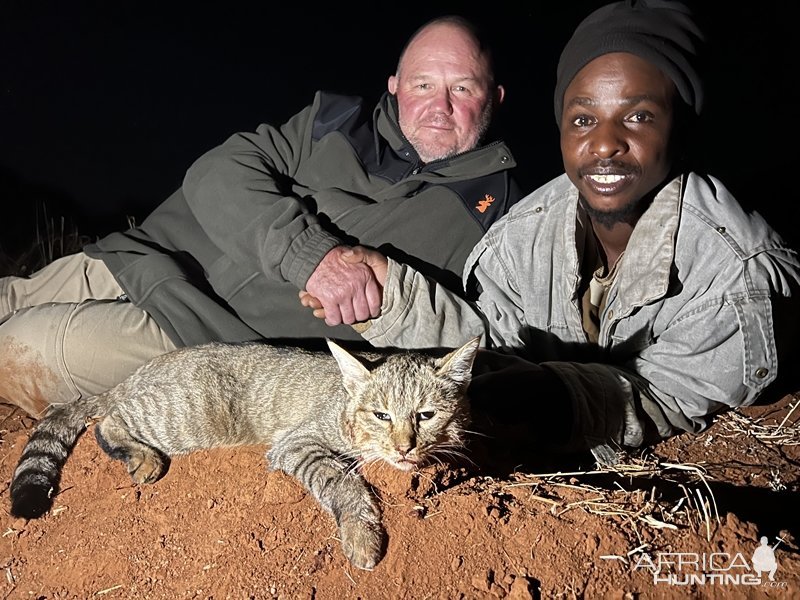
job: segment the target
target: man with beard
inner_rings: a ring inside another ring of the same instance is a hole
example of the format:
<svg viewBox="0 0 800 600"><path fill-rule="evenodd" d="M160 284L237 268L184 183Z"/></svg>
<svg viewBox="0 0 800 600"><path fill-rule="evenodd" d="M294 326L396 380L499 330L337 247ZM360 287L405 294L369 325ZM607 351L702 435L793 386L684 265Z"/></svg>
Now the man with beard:
<svg viewBox="0 0 800 600"><path fill-rule="evenodd" d="M358 248L351 258L371 266L384 289L380 317L355 325L373 345L455 346L472 335L483 334L487 351L482 353L470 391L475 407L489 411L497 422L527 421L532 443L555 449L591 450L600 461L614 461L620 448L638 447L683 431L700 432L709 426L715 414L783 394L784 377L795 368L790 358L796 340L800 270L797 255L758 214L746 212L717 178L693 171L687 160L688 136L703 105L703 85L699 70L702 35L687 7L679 2L644 0L611 3L593 12L577 28L560 56L554 100L565 173L525 197L491 228L469 256L462 281L469 300L461 299L411 268L367 248ZM325 313L310 294L301 298L320 317Z"/></svg>

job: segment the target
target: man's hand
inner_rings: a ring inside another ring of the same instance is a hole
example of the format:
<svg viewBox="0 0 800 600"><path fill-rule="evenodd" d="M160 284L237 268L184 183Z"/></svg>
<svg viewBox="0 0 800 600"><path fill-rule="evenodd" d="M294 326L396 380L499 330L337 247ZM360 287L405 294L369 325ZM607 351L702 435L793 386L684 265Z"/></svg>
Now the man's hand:
<svg viewBox="0 0 800 600"><path fill-rule="evenodd" d="M379 316L382 299L382 289L386 279L388 261L380 252L360 246L349 248L345 246L338 246L329 251L307 282L307 290L301 290L299 294L301 304L312 309L315 317L324 319L328 325L351 324Z"/></svg>

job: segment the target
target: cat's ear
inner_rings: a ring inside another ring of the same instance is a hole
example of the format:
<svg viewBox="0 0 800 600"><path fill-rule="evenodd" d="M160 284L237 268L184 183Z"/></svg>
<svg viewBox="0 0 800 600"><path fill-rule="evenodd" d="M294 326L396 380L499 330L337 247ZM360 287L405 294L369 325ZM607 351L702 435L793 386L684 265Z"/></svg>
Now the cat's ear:
<svg viewBox="0 0 800 600"><path fill-rule="evenodd" d="M442 358L437 373L447 377L466 387L471 382L471 371L479 346L481 335L471 339L458 349L452 351Z"/></svg>
<svg viewBox="0 0 800 600"><path fill-rule="evenodd" d="M338 365L343 377L343 381L345 388L351 395L355 395L363 384L367 379L370 373L366 366L350 353L330 339L326 339L329 348Z"/></svg>

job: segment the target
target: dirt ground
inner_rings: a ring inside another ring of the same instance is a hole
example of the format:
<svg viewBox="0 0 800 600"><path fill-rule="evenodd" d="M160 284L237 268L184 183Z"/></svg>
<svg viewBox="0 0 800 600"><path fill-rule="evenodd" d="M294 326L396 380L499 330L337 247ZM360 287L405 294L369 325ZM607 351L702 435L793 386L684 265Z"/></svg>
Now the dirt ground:
<svg viewBox="0 0 800 600"><path fill-rule="evenodd" d="M704 434L674 438L639 456L628 457L612 470L597 468L588 457L569 457L562 465L546 464L541 457L524 457L514 466L478 441L471 447L476 464L429 467L417 473L401 473L385 468L367 474L381 500L389 539L386 555L372 572L354 569L341 553L334 522L292 477L268 470L262 447L207 451L175 459L165 477L151 486L133 486L122 464L105 457L92 435L83 435L67 464L53 510L39 520L14 519L8 514L10 477L34 422L7 405L0 405L0 599L357 599L608 598L796 598L800 596L799 523L796 512L800 467L800 395L790 395L769 406L747 408L722 417ZM752 556L764 535L778 563L773 582L755 567L770 567Z"/></svg>

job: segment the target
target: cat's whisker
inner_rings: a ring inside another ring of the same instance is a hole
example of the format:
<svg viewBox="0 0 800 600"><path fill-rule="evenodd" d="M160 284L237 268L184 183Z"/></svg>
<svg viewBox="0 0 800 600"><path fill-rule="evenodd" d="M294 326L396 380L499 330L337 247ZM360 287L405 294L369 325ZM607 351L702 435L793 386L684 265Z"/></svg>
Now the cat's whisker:
<svg viewBox="0 0 800 600"><path fill-rule="evenodd" d="M357 449L349 449L346 451L342 452L340 456L346 461L344 462L350 463L355 461L359 461L361 457L361 451Z"/></svg>
<svg viewBox="0 0 800 600"><path fill-rule="evenodd" d="M465 446L464 442L459 438L450 438L449 440L441 442L430 447L435 450L443 449L460 448L464 448Z"/></svg>
<svg viewBox="0 0 800 600"><path fill-rule="evenodd" d="M360 457L357 461L353 462L350 467L346 471L348 475L355 473L363 473L366 471L368 464L364 459Z"/></svg>
<svg viewBox="0 0 800 600"><path fill-rule="evenodd" d="M474 430L468 429L464 429L464 433L469 435L476 436L488 439L490 436L487 434Z"/></svg>
<svg viewBox="0 0 800 600"><path fill-rule="evenodd" d="M430 453L432 454L428 454L426 458L428 463L434 462L438 465L443 466L447 463L435 453Z"/></svg>
<svg viewBox="0 0 800 600"><path fill-rule="evenodd" d="M367 462L361 453L355 453L355 456L351 460L345 470L345 474L349 476L355 473L363 472L365 468Z"/></svg>
<svg viewBox="0 0 800 600"><path fill-rule="evenodd" d="M357 469L363 472L368 472L372 465L379 462L383 462L380 454L373 450L368 450L366 451L362 450L356 453L356 460L349 470L352 471Z"/></svg>
<svg viewBox="0 0 800 600"><path fill-rule="evenodd" d="M376 452L375 454L371 454L362 461L361 470L366 476L374 475L374 471L381 468L382 466L387 465L386 461L381 458Z"/></svg>
<svg viewBox="0 0 800 600"><path fill-rule="evenodd" d="M475 467L479 466L464 452L455 448L441 448L437 450L436 454L432 456L442 464L442 458L437 455L442 455L447 458L447 462L454 462L465 461Z"/></svg>

